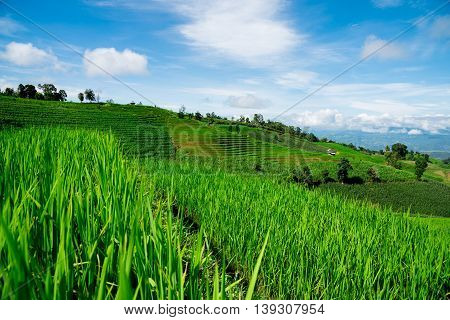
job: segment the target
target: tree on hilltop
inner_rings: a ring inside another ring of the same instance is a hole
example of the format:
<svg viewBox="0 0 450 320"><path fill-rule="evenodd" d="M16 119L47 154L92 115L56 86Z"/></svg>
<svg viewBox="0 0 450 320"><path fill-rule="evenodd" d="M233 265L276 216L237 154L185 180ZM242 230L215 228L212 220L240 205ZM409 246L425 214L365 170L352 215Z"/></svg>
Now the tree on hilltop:
<svg viewBox="0 0 450 320"><path fill-rule="evenodd" d="M84 93L85 99L90 102L96 101L94 100L96 99L94 91L91 89L86 89Z"/></svg>
<svg viewBox="0 0 450 320"><path fill-rule="evenodd" d="M57 88L52 84L38 84L38 88L41 89L45 100L60 100L58 99L57 98Z"/></svg>
<svg viewBox="0 0 450 320"><path fill-rule="evenodd" d="M415 159L415 173L417 180L420 180L424 173L428 165L428 162L425 156L421 155L417 155Z"/></svg>
<svg viewBox="0 0 450 320"><path fill-rule="evenodd" d="M14 96L15 92L14 93L14 89L10 88L5 88L4 93L4 95L9 96Z"/></svg>
<svg viewBox="0 0 450 320"><path fill-rule="evenodd" d="M405 144L399 143L395 143L397 144L392 145L392 152L394 152L398 154L399 158L400 159L404 160L405 159L408 152L407 147Z"/></svg>

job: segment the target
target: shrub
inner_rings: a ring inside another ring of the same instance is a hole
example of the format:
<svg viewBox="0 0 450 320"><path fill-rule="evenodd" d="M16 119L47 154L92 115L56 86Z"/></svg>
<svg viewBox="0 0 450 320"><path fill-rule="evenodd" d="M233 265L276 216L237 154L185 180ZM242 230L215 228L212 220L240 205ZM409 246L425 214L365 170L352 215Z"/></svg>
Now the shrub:
<svg viewBox="0 0 450 320"><path fill-rule="evenodd" d="M338 179L339 182L344 183L348 178L348 171L353 169L351 165L349 160L343 157L338 165L337 175Z"/></svg>
<svg viewBox="0 0 450 320"><path fill-rule="evenodd" d="M375 182L379 182L381 181L377 172L374 167L370 167L367 172L368 176L368 181L373 183Z"/></svg>

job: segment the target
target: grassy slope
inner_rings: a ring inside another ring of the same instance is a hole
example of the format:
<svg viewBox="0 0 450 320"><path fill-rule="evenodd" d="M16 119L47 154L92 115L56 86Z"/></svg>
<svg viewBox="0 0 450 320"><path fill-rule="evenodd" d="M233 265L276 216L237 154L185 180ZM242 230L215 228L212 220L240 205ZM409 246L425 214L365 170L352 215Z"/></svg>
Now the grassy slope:
<svg viewBox="0 0 450 320"><path fill-rule="evenodd" d="M268 230L274 230L263 267L263 279L259 291L260 295L275 297L353 297L357 298L410 297L419 298L430 297L443 298L449 285L448 243L439 235L444 231L439 228L430 229L422 223L393 215L389 210L381 210L359 203L304 190L294 185L284 186L272 180L225 173L204 175L205 171L194 166L190 160L186 176L172 163L167 163L162 167L155 167L149 172L155 175L160 188L174 186L178 204L188 209L190 215L199 221L220 249L248 276L261 246L262 235ZM97 108L114 114L114 119L126 111L130 119L138 113L166 113L161 117L175 144L182 154L185 142L196 141L211 145L219 158L242 159L251 158L250 154L237 154L226 150L230 143L218 144L216 139L238 135L234 132L230 133L224 128L212 126L195 121L180 120L172 113L149 107L87 106L39 102L34 105L41 110L28 107L19 110L27 114L13 115L2 105L0 119L5 120L4 114L10 117L4 122L22 125L61 123L61 118L45 119L55 106L59 112L75 109L74 113L87 113L86 109ZM128 122L118 120L104 126L99 125L103 119L101 111L96 119L94 112L85 117L95 128L95 121L101 130L111 129L128 148L134 144L133 135L115 128L127 126ZM260 146L250 152L257 155L275 153L276 157L289 147L277 144L276 148L267 150ZM294 152L328 158L316 151L303 151L299 149ZM86 126L77 114L75 126ZM236 145L243 144L239 136L231 145L231 150ZM32 116L38 111L42 114L42 118ZM257 144L250 135L247 140ZM195 146L191 150L195 152L201 149ZM24 101L16 100L15 107ZM203 139L209 135L211 141ZM217 172L215 166L210 173ZM167 176L174 167L177 169Z"/></svg>
<svg viewBox="0 0 450 320"><path fill-rule="evenodd" d="M175 116L169 111L153 107L98 104L85 104L65 102L53 102L4 97L0 96L0 126L27 126L54 125L72 128L81 128L102 130L107 131L111 130L124 145L126 152L135 155L145 156L149 155L168 156L173 153L173 148L166 124L169 119Z"/></svg>
<svg viewBox="0 0 450 320"><path fill-rule="evenodd" d="M281 184L268 177L246 176L224 172L214 167L204 168L191 163L157 162L149 160L148 169L161 189L173 184L177 205L197 222L213 240L216 247L220 248L227 259L233 262L236 271L248 278L265 234L270 233L269 241L262 264L258 294L262 297L293 299L403 299L445 298L450 272L448 240L443 234L443 230L428 228L426 224L392 212L363 203L308 190L294 184Z"/></svg>
<svg viewBox="0 0 450 320"><path fill-rule="evenodd" d="M450 211L449 207L450 201L450 187L436 182L407 181L403 182L379 183L356 185L344 185L337 183L324 184L320 186L320 190L331 191L342 196L351 198L368 200L373 203L392 208L394 211L405 212L410 211L412 214L450 217Z"/></svg>
<svg viewBox="0 0 450 320"><path fill-rule="evenodd" d="M208 162L235 172L254 172L255 163L261 163L265 173L286 175L293 167L306 164L310 167L315 178L319 179L322 171L327 170L335 176L337 164L342 157L349 158L354 169L350 174L354 177L367 178L367 170L371 167L375 168L383 181L393 182L400 181L415 181L413 165L405 160L403 171L385 165L384 157L380 155L371 155L334 143L313 143L259 128L239 126L238 133L235 125L229 132L230 125L221 124L213 125L203 122L187 119L179 119L175 113L158 108L142 106L107 105L51 102L11 98L0 96L0 125L28 126L33 125L63 125L73 127L95 128L113 131L125 147L126 151L134 155L172 157L176 154L178 158L187 158L191 161ZM395 206L396 199L409 199L411 191L394 183L390 188L395 192L389 197L379 197L377 191L370 197L361 197L373 201L378 201L398 209L404 209L405 205ZM438 180L450 184L450 169L440 161L433 160L425 174L425 179ZM417 192L413 204L428 203L429 193L425 188L418 188L422 192ZM338 151L335 157L329 156L325 151L330 148ZM443 185L437 194L448 191ZM352 188L344 186L342 192L348 194L347 190ZM334 186L335 192L340 192L340 186ZM355 189L364 187L355 185ZM414 213L420 211L413 208ZM354 194L361 195L361 191Z"/></svg>
<svg viewBox="0 0 450 320"><path fill-rule="evenodd" d="M5 299L195 299L211 297L213 288L218 293L225 287L208 284L210 279L198 272L204 268L201 237L190 258L182 245L182 230L179 224L172 223L171 198L158 197L153 185L139 169L138 161L124 159L118 143L112 135L83 130L64 130L56 129L43 129L5 130L0 132L0 298ZM189 275L184 274L185 268L190 268Z"/></svg>

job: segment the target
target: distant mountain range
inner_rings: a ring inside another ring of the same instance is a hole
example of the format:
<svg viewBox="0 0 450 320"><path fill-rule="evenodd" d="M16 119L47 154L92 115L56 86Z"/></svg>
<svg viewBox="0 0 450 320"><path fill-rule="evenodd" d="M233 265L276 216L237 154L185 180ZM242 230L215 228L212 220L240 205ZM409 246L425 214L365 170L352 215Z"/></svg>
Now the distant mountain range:
<svg viewBox="0 0 450 320"><path fill-rule="evenodd" d="M410 135L402 133L369 133L358 131L344 131L322 130L314 130L315 134L320 137L326 137L338 142L351 143L357 146L361 146L369 149L376 150L384 149L386 145L391 145L398 142L406 144L410 150L423 152L427 153L436 158L443 159L450 157L450 132L442 134L430 134Z"/></svg>

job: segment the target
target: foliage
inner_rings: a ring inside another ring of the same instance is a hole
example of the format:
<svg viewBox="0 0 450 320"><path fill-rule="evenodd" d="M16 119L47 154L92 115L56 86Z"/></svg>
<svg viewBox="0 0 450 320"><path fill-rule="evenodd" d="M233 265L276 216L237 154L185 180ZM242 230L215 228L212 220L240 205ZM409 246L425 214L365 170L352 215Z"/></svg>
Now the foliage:
<svg viewBox="0 0 450 320"><path fill-rule="evenodd" d="M311 171L309 167L305 165L301 169L299 168L294 168L292 171L291 180L297 183L303 184L304 185L308 187L310 187L314 184L313 177Z"/></svg>
<svg viewBox="0 0 450 320"><path fill-rule="evenodd" d="M142 156L171 157L174 153L174 148L169 135L166 120L171 113L163 110L150 107L137 107L132 106L118 107L105 104L86 104L46 101L1 97L0 106L0 129L3 124L16 127L41 126L63 126L67 128L82 128L99 130L107 132L112 131L122 144L125 152L130 155Z"/></svg>
<svg viewBox="0 0 450 320"><path fill-rule="evenodd" d="M84 101L84 93L80 92L79 94L78 92L78 98L81 103Z"/></svg>
<svg viewBox="0 0 450 320"><path fill-rule="evenodd" d="M388 165L393 167L397 169L401 169L402 167L400 160L400 156L396 152L392 151L386 151L385 154L386 162Z"/></svg>
<svg viewBox="0 0 450 320"><path fill-rule="evenodd" d="M14 89L8 87L7 89L6 87L3 94L7 96L13 96L14 94Z"/></svg>
<svg viewBox="0 0 450 320"><path fill-rule="evenodd" d="M186 108L184 106L180 107L180 108L178 112L178 117L180 118L184 118L186 112Z"/></svg>
<svg viewBox="0 0 450 320"><path fill-rule="evenodd" d="M257 125L261 125L264 124L264 119L262 114L254 114L253 119L253 123Z"/></svg>
<svg viewBox="0 0 450 320"><path fill-rule="evenodd" d="M370 184L354 185L345 185L334 183L319 186L318 190L330 190L341 197L346 197L369 201L377 206L391 208L399 212L410 212L414 214L439 216L450 217L450 187L441 183L431 181L427 182L413 180L402 182L386 182Z"/></svg>
<svg viewBox="0 0 450 320"><path fill-rule="evenodd" d="M339 182L344 183L348 178L349 171L353 169L353 168L350 163L350 161L346 158L342 158L339 163L337 169L337 177Z"/></svg>
<svg viewBox="0 0 450 320"><path fill-rule="evenodd" d="M380 182L381 180L377 172L374 167L370 167L367 172L368 177L367 181L370 182L374 183L375 182Z"/></svg>
<svg viewBox="0 0 450 320"><path fill-rule="evenodd" d="M86 89L84 93L85 98L87 101L94 102L96 99L94 91L91 89Z"/></svg>
<svg viewBox="0 0 450 320"><path fill-rule="evenodd" d="M404 216L357 201L344 199L304 188L296 184L284 184L256 175L229 174L214 167L206 168L188 163L158 162L148 160L148 168L158 188L173 186L177 203L197 224L201 225L227 259L232 259L234 270L250 279L250 273L258 257L259 248L263 245L263 236L269 233L269 238L260 270L256 293L258 297L292 299L445 299L450 280L448 240L436 231L431 231L424 225Z"/></svg>
<svg viewBox="0 0 450 320"><path fill-rule="evenodd" d="M428 165L428 161L427 160L424 156L418 155L415 158L415 173L418 181L419 180L420 180L426 169Z"/></svg>
<svg viewBox="0 0 450 320"><path fill-rule="evenodd" d="M18 87L17 91L17 95L21 98L34 99L36 98L37 91L34 85L32 85L28 84L24 86L25 85L20 84Z"/></svg>
<svg viewBox="0 0 450 320"><path fill-rule="evenodd" d="M194 116L195 119L200 121L200 120L204 119L203 118L202 114L198 111L197 111Z"/></svg>
<svg viewBox="0 0 450 320"><path fill-rule="evenodd" d="M41 130L2 132L0 136L1 162L0 186L2 215L0 221L0 259L1 263L0 284L2 299L152 299L201 298L206 293L208 280L197 271L186 278L183 270L188 267L192 270L202 270L202 244L193 252L188 265L183 260L183 252L178 225L172 223L170 210L173 198L158 199L151 183L138 179L139 174L136 162L126 162L120 155L120 150L112 135L103 136L89 132L68 132L64 130ZM163 227L163 220L167 220L167 225ZM30 171L34 174L20 174Z"/></svg>
<svg viewBox="0 0 450 320"><path fill-rule="evenodd" d="M330 177L330 173L328 169L327 171L326 169L321 171L321 179L320 179L322 183L328 183L336 181L334 179Z"/></svg>
<svg viewBox="0 0 450 320"><path fill-rule="evenodd" d="M399 159L400 159L404 160L408 152L407 150L407 146L401 143L397 143L393 145L392 146L391 150L398 155Z"/></svg>

